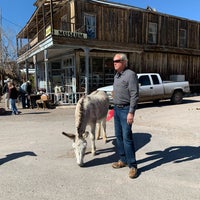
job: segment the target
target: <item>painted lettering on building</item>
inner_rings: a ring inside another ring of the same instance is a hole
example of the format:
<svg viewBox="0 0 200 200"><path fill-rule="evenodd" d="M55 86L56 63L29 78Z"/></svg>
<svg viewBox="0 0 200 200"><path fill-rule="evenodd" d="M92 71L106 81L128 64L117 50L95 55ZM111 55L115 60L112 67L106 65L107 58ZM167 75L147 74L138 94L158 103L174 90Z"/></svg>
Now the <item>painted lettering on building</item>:
<svg viewBox="0 0 200 200"><path fill-rule="evenodd" d="M54 35L67 37L72 38L87 39L87 34L79 32L72 32L68 31L58 30L54 29Z"/></svg>

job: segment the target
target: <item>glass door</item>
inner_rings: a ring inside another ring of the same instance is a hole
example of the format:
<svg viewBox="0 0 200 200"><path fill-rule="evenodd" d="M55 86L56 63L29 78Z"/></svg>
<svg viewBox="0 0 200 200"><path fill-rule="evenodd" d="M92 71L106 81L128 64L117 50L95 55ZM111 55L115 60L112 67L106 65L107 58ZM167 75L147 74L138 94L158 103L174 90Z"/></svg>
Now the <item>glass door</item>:
<svg viewBox="0 0 200 200"><path fill-rule="evenodd" d="M64 84L65 92L69 93L70 92L76 93L76 71L74 63L74 60L72 56L71 58L69 58L63 61L64 78L65 86Z"/></svg>

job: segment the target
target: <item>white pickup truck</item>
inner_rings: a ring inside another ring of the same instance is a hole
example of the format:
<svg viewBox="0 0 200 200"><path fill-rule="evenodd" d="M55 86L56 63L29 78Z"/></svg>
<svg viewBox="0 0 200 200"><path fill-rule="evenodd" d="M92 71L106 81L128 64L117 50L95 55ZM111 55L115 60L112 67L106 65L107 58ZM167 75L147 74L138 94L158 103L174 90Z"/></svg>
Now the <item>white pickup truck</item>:
<svg viewBox="0 0 200 200"><path fill-rule="evenodd" d="M170 99L173 105L174 104L178 104L182 103L183 98L185 94L190 93L190 91L189 82L187 81L176 82L172 81L163 81L158 73L139 73L138 75L137 73L139 85L139 102L147 102L152 101L157 103L160 100ZM112 98L113 87L111 84L110 86L106 86L104 87L98 88L98 90L102 90L106 92L109 97L111 105L113 104L113 96Z"/></svg>

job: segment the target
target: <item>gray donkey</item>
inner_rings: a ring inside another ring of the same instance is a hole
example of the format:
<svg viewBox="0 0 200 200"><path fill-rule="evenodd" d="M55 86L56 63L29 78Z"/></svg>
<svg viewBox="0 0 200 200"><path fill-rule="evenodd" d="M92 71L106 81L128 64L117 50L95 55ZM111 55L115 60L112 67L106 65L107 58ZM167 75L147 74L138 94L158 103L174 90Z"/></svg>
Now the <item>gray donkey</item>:
<svg viewBox="0 0 200 200"><path fill-rule="evenodd" d="M109 107L109 99L107 95L104 91L95 91L90 94L82 97L81 97L78 102L76 106L75 112L75 116L76 134L71 134L63 132L64 135L73 140L73 142L72 146L74 149L76 157L77 163L79 166L83 166L83 160L85 153L87 145L86 137L90 134L91 140L92 155L95 155L96 151L95 140L95 131L97 126L97 131L96 138L99 139L102 130L102 137L105 143L106 141L106 120L107 114ZM91 132L86 131L86 128L88 124L91 128Z"/></svg>

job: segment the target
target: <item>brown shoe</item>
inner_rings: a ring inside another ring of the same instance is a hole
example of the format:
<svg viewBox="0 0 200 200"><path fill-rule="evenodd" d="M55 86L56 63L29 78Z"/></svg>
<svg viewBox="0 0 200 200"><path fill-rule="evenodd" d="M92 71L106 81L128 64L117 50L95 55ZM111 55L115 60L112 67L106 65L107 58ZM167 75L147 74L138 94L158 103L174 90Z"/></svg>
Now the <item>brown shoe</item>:
<svg viewBox="0 0 200 200"><path fill-rule="evenodd" d="M137 176L137 168L132 167L131 169L130 167L129 176L131 178L136 178Z"/></svg>
<svg viewBox="0 0 200 200"><path fill-rule="evenodd" d="M122 168L127 166L127 164L122 162L122 161L119 160L118 162L114 162L112 165L112 167L118 169L118 168Z"/></svg>

